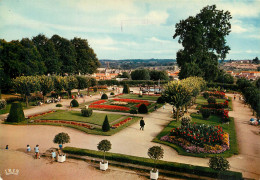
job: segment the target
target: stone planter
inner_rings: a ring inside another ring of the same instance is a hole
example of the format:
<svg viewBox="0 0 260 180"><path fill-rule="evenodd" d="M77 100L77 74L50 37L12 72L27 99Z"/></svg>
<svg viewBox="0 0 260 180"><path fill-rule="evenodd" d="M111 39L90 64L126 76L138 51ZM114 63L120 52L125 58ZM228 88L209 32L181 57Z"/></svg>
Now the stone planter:
<svg viewBox="0 0 260 180"><path fill-rule="evenodd" d="M66 155L58 155L58 157L57 161L60 162L65 162L66 160Z"/></svg>
<svg viewBox="0 0 260 180"><path fill-rule="evenodd" d="M104 163L102 162L100 162L100 170L102 170L106 171L107 168L108 170L108 161Z"/></svg>
<svg viewBox="0 0 260 180"><path fill-rule="evenodd" d="M159 175L159 171L158 170L155 172L154 173L152 169L150 172L150 179L152 179L157 180Z"/></svg>

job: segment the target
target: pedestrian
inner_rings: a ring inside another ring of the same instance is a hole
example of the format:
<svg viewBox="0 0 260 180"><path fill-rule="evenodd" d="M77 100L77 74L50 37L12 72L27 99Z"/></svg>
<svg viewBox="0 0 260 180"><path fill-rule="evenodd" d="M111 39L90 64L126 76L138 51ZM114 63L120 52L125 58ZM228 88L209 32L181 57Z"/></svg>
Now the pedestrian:
<svg viewBox="0 0 260 180"><path fill-rule="evenodd" d="M35 153L35 158L38 159L39 158L40 160L39 151L39 146L38 143L34 149Z"/></svg>
<svg viewBox="0 0 260 180"><path fill-rule="evenodd" d="M56 157L56 151L55 153L53 149L51 153L52 158L52 162L54 162Z"/></svg>
<svg viewBox="0 0 260 180"><path fill-rule="evenodd" d="M241 100L241 95L239 95L239 100Z"/></svg>
<svg viewBox="0 0 260 180"><path fill-rule="evenodd" d="M144 130L145 123L143 119L143 116L142 119L140 121L140 130Z"/></svg>
<svg viewBox="0 0 260 180"><path fill-rule="evenodd" d="M63 150L62 149L62 144L59 144L59 149Z"/></svg>
<svg viewBox="0 0 260 180"><path fill-rule="evenodd" d="M165 109L165 103L163 106L163 109Z"/></svg>
<svg viewBox="0 0 260 180"><path fill-rule="evenodd" d="M9 148L9 146L7 144L5 149L8 150Z"/></svg>
<svg viewBox="0 0 260 180"><path fill-rule="evenodd" d="M234 94L234 101L236 98L236 94Z"/></svg>
<svg viewBox="0 0 260 180"><path fill-rule="evenodd" d="M27 146L27 152L30 152L31 150L31 148L28 144Z"/></svg>
<svg viewBox="0 0 260 180"><path fill-rule="evenodd" d="M157 109L157 105L155 105L154 108L155 112Z"/></svg>

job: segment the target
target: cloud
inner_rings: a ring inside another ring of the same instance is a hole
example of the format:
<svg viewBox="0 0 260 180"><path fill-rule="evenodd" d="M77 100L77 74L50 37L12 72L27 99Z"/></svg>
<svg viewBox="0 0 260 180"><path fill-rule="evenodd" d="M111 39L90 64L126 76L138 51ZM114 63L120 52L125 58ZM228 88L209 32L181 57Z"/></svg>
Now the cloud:
<svg viewBox="0 0 260 180"><path fill-rule="evenodd" d="M162 40L155 37L150 37L152 38L148 38L148 40L161 43L172 43L172 41Z"/></svg>
<svg viewBox="0 0 260 180"><path fill-rule="evenodd" d="M150 12L144 17L149 20L147 21L152 24L159 25L166 23L166 21L169 16L170 15L166 12L162 11L152 11Z"/></svg>

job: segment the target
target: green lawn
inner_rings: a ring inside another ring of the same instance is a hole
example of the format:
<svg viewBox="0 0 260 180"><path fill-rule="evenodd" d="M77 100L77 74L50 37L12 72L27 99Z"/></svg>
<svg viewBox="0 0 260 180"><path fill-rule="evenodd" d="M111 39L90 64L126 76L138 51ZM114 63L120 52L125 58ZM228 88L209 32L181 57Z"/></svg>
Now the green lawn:
<svg viewBox="0 0 260 180"><path fill-rule="evenodd" d="M235 154L238 154L238 146L236 138L236 134L234 120L232 117L229 124L221 124L220 121L220 117L216 116L210 116L209 120L204 120L201 115L202 114L191 114L192 120L191 124L192 123L201 124L207 124L216 126L219 125L223 128L223 131L229 133L230 139L230 149L221 154L221 155L225 157L229 157ZM179 120L179 122L173 121L171 121L157 136L153 141L159 143L167 145L175 149L179 154L188 156L205 157L211 157L216 155L214 154L210 154L202 153L198 154L192 153L188 153L183 149L181 147L171 143L170 142L160 141L160 138L168 134L169 134L170 130L173 128L179 127L181 124Z"/></svg>
<svg viewBox="0 0 260 180"><path fill-rule="evenodd" d="M94 111L91 117L85 117L81 115L81 112L77 111L67 111L59 110L59 111L45 115L44 115L39 118L40 117L36 117L33 119L37 119L54 120L66 120L75 121L86 122L102 126L104 120L106 115L105 113L95 113ZM122 117L123 117L123 115L111 114L107 114L109 122L110 123Z"/></svg>
<svg viewBox="0 0 260 180"><path fill-rule="evenodd" d="M146 100L157 101L157 100L159 96L155 96L143 95L143 97L139 97L139 95L133 94L125 94L121 95L117 97L114 98L120 98L131 99Z"/></svg>
<svg viewBox="0 0 260 180"><path fill-rule="evenodd" d="M202 96L198 96L195 103L198 104L197 108L199 108L202 106L200 105L207 104L208 104L207 99L206 99ZM229 100L229 106L228 106L230 111L234 110L233 109L232 103L232 99L233 98L229 97L230 102ZM216 102L219 103L224 103L225 101L225 99L216 99Z"/></svg>

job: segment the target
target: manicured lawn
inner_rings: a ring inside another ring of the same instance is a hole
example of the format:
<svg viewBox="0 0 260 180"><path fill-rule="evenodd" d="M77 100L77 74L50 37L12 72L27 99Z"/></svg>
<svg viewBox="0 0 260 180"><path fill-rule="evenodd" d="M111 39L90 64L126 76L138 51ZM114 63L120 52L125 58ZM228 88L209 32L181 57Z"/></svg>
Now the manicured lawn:
<svg viewBox="0 0 260 180"><path fill-rule="evenodd" d="M134 99L142 100L146 100L157 101L157 100L159 96L155 96L143 95L143 97L139 97L139 95L133 94L124 94L117 97L119 98Z"/></svg>
<svg viewBox="0 0 260 180"><path fill-rule="evenodd" d="M66 120L75 121L86 122L102 126L104 120L106 115L105 113L95 113L94 111L91 117L86 117L82 116L80 111L67 111L59 110L59 111L45 115L38 117L33 118L33 119L37 119L54 120ZM107 114L109 122L110 123L122 117L123 117L123 115L111 114Z"/></svg>
<svg viewBox="0 0 260 180"><path fill-rule="evenodd" d="M206 104L208 104L207 99L206 99L202 96L198 96L195 103L198 104L197 108L201 107L201 105ZM228 106L230 111L234 110L233 109L232 103L232 99L233 98L229 97L229 101L230 99L229 104ZM225 99L216 99L216 102L219 103L224 103L225 101Z"/></svg>
<svg viewBox="0 0 260 180"><path fill-rule="evenodd" d="M231 116L231 120L229 124L221 124L220 122L221 118L217 116L210 116L209 120L204 120L201 115L202 114L191 114L192 120L191 124L192 123L201 124L215 125L214 126L220 125L223 129L223 131L229 133L230 143L230 149L220 154L225 157L229 157L235 154L238 154L238 146L236 138L236 134L234 120ZM153 141L159 143L167 145L175 149L179 154L188 156L205 157L210 157L215 156L215 154L199 153L201 154L189 153L188 153L183 149L181 147L169 142L161 141L160 138L168 134L172 128L176 128L180 126L182 122L171 121L161 132Z"/></svg>

